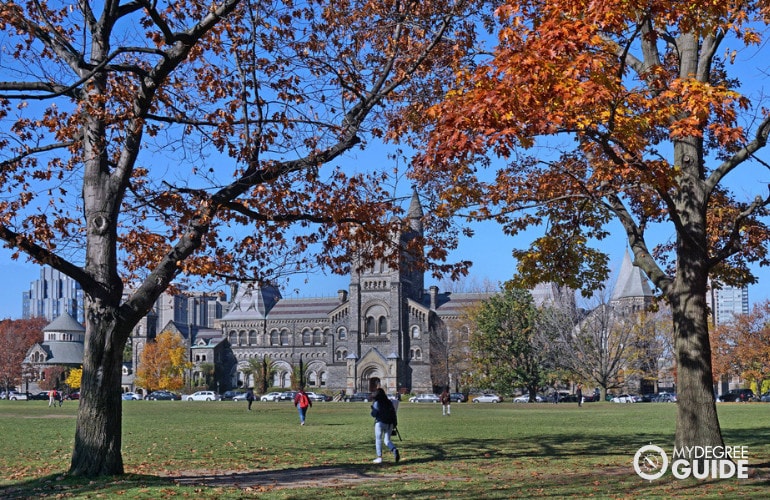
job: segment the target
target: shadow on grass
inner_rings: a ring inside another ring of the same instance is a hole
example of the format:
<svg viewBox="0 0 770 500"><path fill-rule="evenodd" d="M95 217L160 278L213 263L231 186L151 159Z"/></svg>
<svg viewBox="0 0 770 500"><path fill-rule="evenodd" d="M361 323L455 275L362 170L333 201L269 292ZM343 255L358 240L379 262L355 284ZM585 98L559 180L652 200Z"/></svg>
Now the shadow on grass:
<svg viewBox="0 0 770 500"><path fill-rule="evenodd" d="M175 484L171 478L157 476L128 474L120 476L104 477L95 480L81 477L71 477L64 474L54 474L6 486L0 486L0 499L23 499L53 497L60 498L64 496L69 497L77 497L97 492L102 496L108 497L119 496L130 490L137 488L158 487L169 486Z"/></svg>

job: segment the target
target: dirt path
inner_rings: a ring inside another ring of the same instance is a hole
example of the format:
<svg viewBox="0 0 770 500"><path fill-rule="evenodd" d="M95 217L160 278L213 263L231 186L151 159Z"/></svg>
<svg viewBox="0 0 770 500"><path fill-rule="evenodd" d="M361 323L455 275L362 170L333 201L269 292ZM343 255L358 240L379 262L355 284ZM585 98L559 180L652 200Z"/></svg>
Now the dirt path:
<svg viewBox="0 0 770 500"><path fill-rule="evenodd" d="M179 475L174 475L173 480L180 485L201 485L209 487L232 487L250 490L264 491L278 489L317 487L336 487L370 482L413 479L424 480L439 479L439 476L431 476L423 474L401 474L376 472L350 467L319 466L315 467L261 471L241 472L180 471Z"/></svg>

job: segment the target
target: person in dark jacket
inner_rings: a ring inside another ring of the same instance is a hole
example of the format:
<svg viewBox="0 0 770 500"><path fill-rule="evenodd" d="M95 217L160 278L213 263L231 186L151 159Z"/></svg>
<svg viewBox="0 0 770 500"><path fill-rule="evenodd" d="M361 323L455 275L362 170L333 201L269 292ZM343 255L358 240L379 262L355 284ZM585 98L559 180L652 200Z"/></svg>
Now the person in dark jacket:
<svg viewBox="0 0 770 500"><path fill-rule="evenodd" d="M399 462L400 458L400 454L395 444L392 442L391 437L393 430L397 425L397 415L393 404L387 396L382 388L377 388L374 394L374 401L371 407L371 415L375 420L375 441L376 457L372 463L382 463L382 443L384 442L388 449L393 453L395 461Z"/></svg>
<svg viewBox="0 0 770 500"><path fill-rule="evenodd" d="M246 399L248 403L248 411L251 411L252 407L251 409L253 403L255 399L255 395L253 390L254 389L250 387L247 392L246 395Z"/></svg>

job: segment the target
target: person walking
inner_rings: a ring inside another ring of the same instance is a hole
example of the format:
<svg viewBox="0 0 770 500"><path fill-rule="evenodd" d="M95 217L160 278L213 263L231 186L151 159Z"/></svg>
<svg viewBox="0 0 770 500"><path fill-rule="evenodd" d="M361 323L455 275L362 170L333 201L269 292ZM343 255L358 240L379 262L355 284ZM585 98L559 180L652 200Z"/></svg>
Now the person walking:
<svg viewBox="0 0 770 500"><path fill-rule="evenodd" d="M393 404L387 396L382 388L377 388L374 394L374 401L371 407L371 415L375 420L375 445L376 457L372 462L376 464L382 463L382 446L383 442L392 453L396 462L400 462L400 453L395 444L392 442L391 437L393 430L397 425L397 414Z"/></svg>
<svg viewBox="0 0 770 500"><path fill-rule="evenodd" d="M55 389L51 389L48 393L49 401L49 407L56 406L57 392Z"/></svg>
<svg viewBox="0 0 770 500"><path fill-rule="evenodd" d="M577 387L576 391L578 406L581 407L582 405L583 397L582 388L582 384L578 384Z"/></svg>
<svg viewBox="0 0 770 500"><path fill-rule="evenodd" d="M446 416L451 415L451 397L447 387L443 391L440 396L440 401L442 405L442 416Z"/></svg>
<svg viewBox="0 0 770 500"><path fill-rule="evenodd" d="M300 421L300 425L305 426L305 421L306 415L308 408L312 406L312 403L307 395L304 390L304 387L300 387L299 391L297 393L294 398L294 405L298 410Z"/></svg>
<svg viewBox="0 0 770 500"><path fill-rule="evenodd" d="M252 404L255 398L253 388L250 387L247 392L246 395L246 399L248 403L248 411L251 411Z"/></svg>

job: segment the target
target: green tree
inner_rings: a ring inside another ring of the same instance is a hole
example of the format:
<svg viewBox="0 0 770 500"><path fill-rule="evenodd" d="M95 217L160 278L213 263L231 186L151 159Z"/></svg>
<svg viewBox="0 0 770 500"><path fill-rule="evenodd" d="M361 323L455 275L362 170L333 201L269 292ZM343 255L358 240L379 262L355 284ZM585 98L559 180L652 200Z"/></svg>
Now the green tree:
<svg viewBox="0 0 770 500"><path fill-rule="evenodd" d="M526 387L532 399L546 381L545 361L546 345L538 333L539 312L527 291L509 288L499 295L495 295L481 303L478 308L472 311L470 316L476 327L471 333L470 344L475 362L474 381L478 386L491 388L503 394L510 394L518 387Z"/></svg>
<svg viewBox="0 0 770 500"><path fill-rule="evenodd" d="M249 358L246 367L243 368L242 371L246 378L247 385L251 384L257 394L262 394L266 392L269 384L275 372L274 363L267 355L261 358Z"/></svg>
<svg viewBox="0 0 770 500"><path fill-rule="evenodd" d="M770 115L761 99L767 92L740 93L738 75L765 72L768 48L762 39L770 22L770 3L763 1L728 2L512 0L500 4L498 42L490 58L458 74L457 85L442 104L416 117L421 128L428 117L427 136L419 138L426 153L417 159L415 177L437 195L437 212L499 221L512 236L536 225L543 229L528 248L515 250L520 281L524 285L552 281L588 291L600 287L608 275L608 257L598 242L610 236L609 221L620 223L636 264L644 271L671 308L678 395L675 446L724 446L713 393L706 296L708 280L734 285L755 282L750 263L768 264L768 192L761 181L736 189L741 173L753 180L768 167L761 156L770 134Z"/></svg>
<svg viewBox="0 0 770 500"><path fill-rule="evenodd" d="M0 239L18 255L22 253L77 280L84 293L86 334L82 386L70 474L88 476L123 474L120 392L124 348L133 328L171 284L198 278L272 280L315 265L346 273L353 251L367 244L363 265L382 259L395 263L392 235L404 228L393 215L399 211L385 173L374 171L346 174L335 162L348 151L384 136L399 124L398 109L443 87L474 38L474 25L466 20L484 2L472 0L411 2L246 0L156 2L107 0L97 3L0 2L0 29L7 52L0 62ZM451 243L427 239L411 248L417 257L426 242L438 270Z"/></svg>

